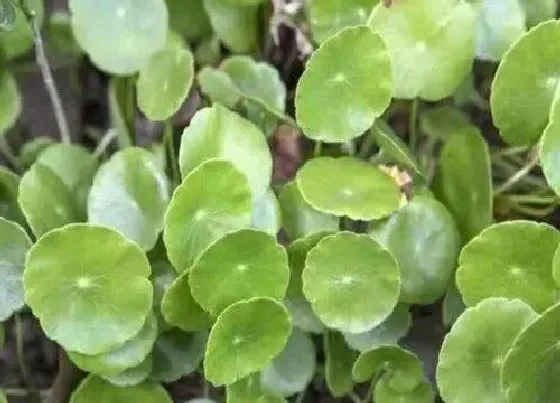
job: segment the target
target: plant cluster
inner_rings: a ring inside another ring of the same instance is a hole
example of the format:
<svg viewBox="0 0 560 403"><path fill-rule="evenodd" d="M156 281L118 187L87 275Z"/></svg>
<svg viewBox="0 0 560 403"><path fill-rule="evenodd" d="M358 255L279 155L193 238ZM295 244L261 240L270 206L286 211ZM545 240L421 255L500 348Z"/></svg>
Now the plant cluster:
<svg viewBox="0 0 560 403"><path fill-rule="evenodd" d="M87 373L70 395L71 403L116 402L171 403L164 385L196 372L204 379L206 395L189 402L203 403L221 395L229 403L316 402L308 390L324 388L334 397L361 403L430 403L440 398L447 403L481 402L526 403L559 401L560 313L560 231L544 221L557 206L560 189L560 24L555 0L398 0L384 3L373 0L313 0L305 4L258 0L69 0L69 13L52 14L43 29L49 39L44 45L40 28L45 21L42 0L0 0L0 45L3 67L0 83L0 144L11 169L0 168L0 321L31 311L47 337L61 347L60 367L72 365ZM45 54L54 46L77 61L85 57L111 77L108 92L112 124L93 150L72 142ZM40 137L13 152L7 136L22 110L21 97L12 70L33 45L57 116L62 142ZM442 325L448 330L439 353L434 383L418 355L401 342L411 328L411 314L419 305L442 310ZM263 55L263 35L277 41L281 25L294 31L300 57L309 57L293 91ZM269 144L280 126L301 134L306 157L290 182L271 181L275 161ZM138 116L161 125L162 141L140 148L135 133ZM192 94L202 99L187 127L176 127L173 118ZM488 142L496 128L502 138Z"/></svg>

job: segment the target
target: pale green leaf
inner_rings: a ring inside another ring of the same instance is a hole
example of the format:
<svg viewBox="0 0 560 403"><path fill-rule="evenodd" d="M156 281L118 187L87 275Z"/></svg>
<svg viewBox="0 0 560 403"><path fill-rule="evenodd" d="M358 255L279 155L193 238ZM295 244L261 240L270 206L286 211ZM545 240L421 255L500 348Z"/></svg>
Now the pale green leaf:
<svg viewBox="0 0 560 403"><path fill-rule="evenodd" d="M153 381L146 381L136 386L122 387L115 386L100 378L90 375L82 381L78 387L71 396L70 403L123 403L127 402L158 403L172 403L172 399L162 386Z"/></svg>

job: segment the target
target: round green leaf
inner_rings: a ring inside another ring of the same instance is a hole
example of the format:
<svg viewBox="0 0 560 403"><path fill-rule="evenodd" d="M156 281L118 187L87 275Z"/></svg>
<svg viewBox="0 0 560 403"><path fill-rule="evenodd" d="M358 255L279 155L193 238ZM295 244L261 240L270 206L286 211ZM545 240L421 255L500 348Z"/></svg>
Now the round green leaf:
<svg viewBox="0 0 560 403"><path fill-rule="evenodd" d="M400 391L413 391L424 379L424 375L422 363L414 354L396 345L384 345L360 354L353 367L352 372L353 377L356 382L366 382L370 380L380 371L387 373L384 375L393 389Z"/></svg>
<svg viewBox="0 0 560 403"><path fill-rule="evenodd" d="M387 344L395 344L408 333L411 325L411 316L408 305L399 304L387 319L377 326L366 332L362 333L344 333L344 338L347 344L352 348L360 352L365 352L371 349Z"/></svg>
<svg viewBox="0 0 560 403"><path fill-rule="evenodd" d="M555 305L544 312L521 332L512 345L503 362L501 373L502 387L506 393L506 401L510 403L555 402L560 394L560 385L556 381L560 375L558 364L560 353L558 341L560 337L560 305Z"/></svg>
<svg viewBox="0 0 560 403"><path fill-rule="evenodd" d="M13 27L9 30L0 32L0 48L4 57L8 60L10 60L22 55L33 48L33 33L30 25L25 16L19 7L15 7L15 19ZM42 27L44 16L44 7L43 0L26 0L26 6L35 13L35 17L39 27ZM13 3L17 5L14 1Z"/></svg>
<svg viewBox="0 0 560 403"><path fill-rule="evenodd" d="M88 193L93 181L94 176L98 167L98 163L95 157L84 148L80 146L58 143L47 147L45 150L38 155L36 162L49 168L63 181L75 201L76 207L80 215L85 215L86 210Z"/></svg>
<svg viewBox="0 0 560 403"><path fill-rule="evenodd" d="M292 318L294 326L305 332L316 333L323 333L324 326L314 313L309 302L305 297L303 293L302 274L305 266L305 262L308 252L317 245L318 242L328 235L332 234L333 232L322 231L311 234L304 238L299 239L294 242L287 248L290 271L290 278L284 302Z"/></svg>
<svg viewBox="0 0 560 403"><path fill-rule="evenodd" d="M288 340L284 349L261 373L261 383L263 388L269 390L274 394L289 396L304 391L312 379L315 371L315 348L312 340L309 335L294 329Z"/></svg>
<svg viewBox="0 0 560 403"><path fill-rule="evenodd" d="M22 111L22 98L15 79L12 73L8 70L0 71L0 137L2 137L7 131L13 127ZM5 33L0 33L0 39L4 34Z"/></svg>
<svg viewBox="0 0 560 403"><path fill-rule="evenodd" d="M257 50L258 46L259 30L258 6L238 6L229 4L223 0L204 0L204 6L215 34L231 51L238 53L250 53Z"/></svg>
<svg viewBox="0 0 560 403"><path fill-rule="evenodd" d="M151 371L152 365L152 356L150 353L138 366L130 368L118 374L114 375L101 375L102 378L117 386L122 387L134 386L139 384L147 379Z"/></svg>
<svg viewBox="0 0 560 403"><path fill-rule="evenodd" d="M105 376L113 376L140 365L151 351L157 336L157 322L154 315L149 315L144 325L138 334L115 349L108 352L97 355L87 355L69 351L68 353L71 360L81 369L87 372Z"/></svg>
<svg viewBox="0 0 560 403"><path fill-rule="evenodd" d="M439 106L441 107L431 108L423 111L420 118L420 125L423 132L428 135L440 140L447 140L449 136L471 125L469 118L462 110L451 106Z"/></svg>
<svg viewBox="0 0 560 403"><path fill-rule="evenodd" d="M232 383L256 371L263 369L278 354L282 351L292 330L289 314L282 304L272 299L266 298L255 298L235 303L224 310L220 315L211 331L204 360L205 378L217 386Z"/></svg>
<svg viewBox="0 0 560 403"><path fill-rule="evenodd" d="M193 56L189 50L182 48L172 48L168 47L153 54L145 65L140 71L137 82L138 98L138 105L141 110L149 119L154 121L167 119L174 115L180 108L187 96L192 84L194 76L194 63Z"/></svg>
<svg viewBox="0 0 560 403"><path fill-rule="evenodd" d="M34 164L24 175L20 182L18 200L19 205L24 214L26 219L37 239L47 232L78 220L78 216L72 195L60 177L49 168L40 164Z"/></svg>
<svg viewBox="0 0 560 403"><path fill-rule="evenodd" d="M212 31L208 17L204 9L203 0L190 0L188 3L183 0L165 0L168 10L170 28L186 37L190 41L196 40L210 35Z"/></svg>
<svg viewBox="0 0 560 403"><path fill-rule="evenodd" d="M400 391L396 390L390 386L390 378L385 376L380 379L375 388L374 398L376 403L433 403L435 396L430 382L426 381L421 382L416 388L410 391Z"/></svg>
<svg viewBox="0 0 560 403"><path fill-rule="evenodd" d="M375 119L381 115L389 105L391 98L392 85L391 76L391 65L386 46L380 37L364 25L345 29L327 40L311 57L307 63L305 72L298 83L295 97L296 119L307 137L330 143L345 142L360 135L372 125Z"/></svg>
<svg viewBox="0 0 560 403"><path fill-rule="evenodd" d="M30 167L36 161L40 154L44 151L50 146L56 143L55 139L50 137L43 136L39 136L23 144L21 148L19 157L22 163L26 167Z"/></svg>
<svg viewBox="0 0 560 403"><path fill-rule="evenodd" d="M340 221L338 217L318 211L309 205L303 198L294 180L284 186L279 197L279 201L282 212L283 227L290 238L295 239L305 237L315 232L332 230L333 231L338 230Z"/></svg>
<svg viewBox="0 0 560 403"><path fill-rule="evenodd" d="M325 380L330 393L335 397L341 397L351 392L354 386L352 375L352 368L358 355L348 347L343 337L339 332L325 332L324 339L324 343L323 347L325 354Z"/></svg>
<svg viewBox="0 0 560 403"><path fill-rule="evenodd" d="M167 179L155 162L152 154L145 150L134 147L130 147L113 155L109 161L102 165L95 177L88 199L88 221L94 223L101 224L119 231L124 235L135 242L146 251L153 248L159 234L163 228L163 219L169 199L169 189Z"/></svg>
<svg viewBox="0 0 560 403"><path fill-rule="evenodd" d="M30 250L27 257L24 275L25 300L39 320L46 335L60 344L67 350L92 355L104 353L121 345L138 334L146 321L152 305L152 286L148 279L150 268L145 255L136 245L117 232L104 227L87 224L72 224L60 229L51 231L40 239Z"/></svg>
<svg viewBox="0 0 560 403"><path fill-rule="evenodd" d="M560 233L548 224L519 220L494 224L469 242L461 251L456 278L458 288L467 307L474 305L482 300L493 296L497 297L518 298L527 303L539 313L554 303L556 299L557 289L552 274L552 264L554 255L560 241Z"/></svg>
<svg viewBox="0 0 560 403"><path fill-rule="evenodd" d="M525 12L518 0L477 0L472 2L476 12L476 55L478 59L493 61L499 61L508 48L522 35L526 32L525 16Z"/></svg>
<svg viewBox="0 0 560 403"><path fill-rule="evenodd" d="M380 169L360 160L349 157L333 158L329 157L313 158L299 170L296 178L297 186L301 193L304 200L317 210L340 216L344 215L356 220L369 220L382 218L390 214L399 208L401 200L400 190L396 182L386 173Z"/></svg>
<svg viewBox="0 0 560 403"><path fill-rule="evenodd" d="M393 96L397 98L413 99L417 97L432 101L438 100L451 95L471 69L475 50L475 13L471 5L463 1L451 0L420 0L416 1L396 1L389 8L379 4L374 10L368 23L384 40L390 53L393 70L393 81L395 85Z"/></svg>
<svg viewBox="0 0 560 403"><path fill-rule="evenodd" d="M373 225L370 235L393 255L397 260L401 270L401 282L400 301L412 304L429 304L433 302L444 294L456 268L458 255L461 247L460 235L452 216L442 204L433 198L425 196L417 196L385 221Z"/></svg>
<svg viewBox="0 0 560 403"><path fill-rule="evenodd" d="M520 3L526 13L527 23L530 26L538 25L537 24L546 20L553 19L556 17L558 6L557 2L554 0L520 0Z"/></svg>
<svg viewBox="0 0 560 403"><path fill-rule="evenodd" d="M203 357L208 335L207 331L196 333L185 333L176 329L165 333L159 336L154 346L151 378L164 382L172 382L195 371L198 367Z"/></svg>
<svg viewBox="0 0 560 403"><path fill-rule="evenodd" d="M491 103L491 108L494 124L500 131L501 137L511 145L528 145L534 142L540 137L548 123L551 106L560 78L560 62L557 57L556 44L560 39L560 21L549 21L536 26L524 35L505 53L492 82ZM532 101L527 103L527 98Z"/></svg>
<svg viewBox="0 0 560 403"><path fill-rule="evenodd" d="M453 216L461 233L463 242L466 242L493 223L493 202L492 179L490 156L488 145L479 130L472 125L454 132L448 137L441 151L434 181L434 191L440 201L444 203Z"/></svg>
<svg viewBox="0 0 560 403"><path fill-rule="evenodd" d="M25 305L23 284L22 280L26 256L29 249L32 245L32 243L24 229L20 227L17 223L0 218L0 322L4 321L10 317L13 313L20 309Z"/></svg>
<svg viewBox="0 0 560 403"><path fill-rule="evenodd" d="M199 255L207 246L227 233L233 231L250 226L252 206L252 195L246 178L230 161L212 159L206 162L195 169L186 177L181 185L175 190L165 217L164 241L170 261L178 273L182 273L188 269Z"/></svg>
<svg viewBox="0 0 560 403"><path fill-rule="evenodd" d="M16 222L22 225L26 225L26 222L22 212L19 207L18 202L18 191L20 179L18 176L6 168L0 166L0 217Z"/></svg>
<svg viewBox="0 0 560 403"><path fill-rule="evenodd" d="M230 76L226 73L220 70L207 67L203 67L198 73L197 78L201 91L214 102L219 103L233 110L241 100L242 95Z"/></svg>
<svg viewBox="0 0 560 403"><path fill-rule="evenodd" d="M104 70L110 73L124 75L136 72L147 63L152 54L164 47L168 28L168 12L163 0L143 0L132 2L125 0L105 0L93 2L86 0L70 0L69 5L72 17L72 25L74 34L79 44L88 54L94 63Z"/></svg>
<svg viewBox="0 0 560 403"><path fill-rule="evenodd" d="M378 4L380 0L349 0L342 2L335 0L316 0L309 3L309 8L308 13L310 25L314 40L319 43L323 42L333 35L347 27L365 24L369 16L374 5Z"/></svg>
<svg viewBox="0 0 560 403"><path fill-rule="evenodd" d="M190 269L189 274L189 281L194 299L199 303L202 308L216 316L227 307L236 302L257 297L267 297L279 300L284 298L289 278L289 271L287 255L284 249L279 245L273 237L263 232L251 229L243 229L238 231L227 234L213 243L203 252Z"/></svg>
<svg viewBox="0 0 560 403"><path fill-rule="evenodd" d="M341 232L324 238L308 253L303 274L303 291L319 318L328 326L345 332L358 333L367 331L380 324L391 314L397 303L400 285L400 269L394 258L374 240L366 235L361 235L348 232Z"/></svg>
<svg viewBox="0 0 560 403"><path fill-rule="evenodd" d="M522 329L538 316L527 304L517 299L511 300L503 298L489 298L484 300L479 304L466 310L455 323L445 339L440 352L437 368L437 383L443 399L449 403L476 402L487 402L505 403L505 396L500 383L500 372L503 361L511 345Z"/></svg>
<svg viewBox="0 0 560 403"><path fill-rule="evenodd" d="M557 194L560 193L560 85L556 90L556 94L552 103L549 118L549 122L544 131L540 144L539 153L542 169L548 184Z"/></svg>
<svg viewBox="0 0 560 403"><path fill-rule="evenodd" d="M96 376L90 375L81 383L71 396L70 403L92 403L96 402L109 403L141 402L144 403L172 403L172 399L162 386L152 381L147 381L135 386L127 387L118 387Z"/></svg>
<svg viewBox="0 0 560 403"><path fill-rule="evenodd" d="M162 313L165 319L168 323L181 329L186 332L198 331L210 328L212 321L210 315L202 309L194 299L192 295L189 283L189 272L184 272L181 276L176 279L168 288L163 297L161 307Z"/></svg>
<svg viewBox="0 0 560 403"><path fill-rule="evenodd" d="M424 175L416 158L402 139L392 130L391 126L381 120L377 120L374 125L375 131L375 139L378 145L389 158L402 165L413 170L416 173L422 176Z"/></svg>
<svg viewBox="0 0 560 403"><path fill-rule="evenodd" d="M252 219L252 226L257 229L266 232L270 235L275 236L279 231L281 227L281 215L279 203L274 191L269 188L262 197L253 204Z"/></svg>
<svg viewBox="0 0 560 403"><path fill-rule="evenodd" d="M186 175L201 164L211 158L218 158L230 161L237 169L247 177L253 194L254 201L256 201L266 193L271 179L272 169L272 158L263 133L255 126L235 113L215 103L211 108L205 108L197 112L191 121L190 126L184 130L181 142L179 161L182 175Z"/></svg>

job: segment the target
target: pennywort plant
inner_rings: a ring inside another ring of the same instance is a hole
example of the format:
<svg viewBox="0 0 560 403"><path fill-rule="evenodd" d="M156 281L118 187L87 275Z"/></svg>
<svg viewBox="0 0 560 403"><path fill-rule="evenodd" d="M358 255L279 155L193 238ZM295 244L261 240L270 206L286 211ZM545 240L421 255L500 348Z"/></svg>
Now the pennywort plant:
<svg viewBox="0 0 560 403"><path fill-rule="evenodd" d="M550 215L557 208L560 189L560 28L555 0L362 0L293 2L254 0L209 0L69 1L69 12L46 16L41 0L0 0L2 75L0 81L0 146L10 168L0 167L0 321L33 314L47 338L58 345L60 373L48 397L50 402L178 402L168 385L193 379L202 386L193 402L261 403L318 401L327 393L339 401L388 403L475 402L529 403L558 401L560 233ZM109 78L107 93L111 124L92 150L71 138L48 61L53 46L77 63L86 58ZM16 80L20 58L33 47L59 123L61 142L39 137L15 151L7 136L16 132L22 103ZM279 181L276 139L280 129L297 134L302 158L291 178ZM436 313L433 328L446 330L446 337L430 341L439 358L431 366L411 329L422 311ZM295 46L288 75L281 74L264 48L281 45L280 30L292 31ZM136 131L138 120L150 121L161 131L161 141L141 147ZM186 126L173 119L187 105L193 110ZM83 377L66 379L73 367L81 370ZM301 76L292 65L305 58Z"/></svg>

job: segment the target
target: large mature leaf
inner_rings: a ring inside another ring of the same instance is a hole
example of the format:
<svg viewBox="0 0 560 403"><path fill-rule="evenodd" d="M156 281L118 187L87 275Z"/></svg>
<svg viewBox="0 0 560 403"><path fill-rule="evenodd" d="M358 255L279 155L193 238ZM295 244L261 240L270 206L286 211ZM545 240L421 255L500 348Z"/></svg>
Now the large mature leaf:
<svg viewBox="0 0 560 403"><path fill-rule="evenodd" d="M278 354L282 351L291 332L291 323L287 309L280 303L270 298L254 298L248 300L235 303L221 313L211 331L204 362L205 377L216 386L233 383L256 371L263 369Z"/></svg>
<svg viewBox="0 0 560 403"><path fill-rule="evenodd" d="M370 234L396 258L401 270L401 285L400 300L407 303L422 304L429 304L433 302L444 294L456 268L458 255L461 245L459 232L452 216L443 205L431 197L423 196L418 196L384 222L374 223Z"/></svg>
<svg viewBox="0 0 560 403"><path fill-rule="evenodd" d="M173 116L179 109L185 100L191 88L194 77L194 61L192 53L187 48L173 47L167 47L152 55L146 64L140 70L137 83L138 95L138 106L150 120L165 120Z"/></svg>
<svg viewBox="0 0 560 403"><path fill-rule="evenodd" d="M22 99L15 79L12 73L7 70L0 71L0 137L4 136L7 131L14 126L22 110ZM0 32L0 38L4 35Z"/></svg>
<svg viewBox="0 0 560 403"><path fill-rule="evenodd" d="M539 313L551 305L556 301L557 289L552 273L553 258L560 241L560 233L553 227L543 223L520 220L516 220L493 225L471 240L461 251L456 278L458 288L466 305L471 306L489 297L519 298L528 304Z"/></svg>
<svg viewBox="0 0 560 403"><path fill-rule="evenodd" d="M153 249L159 234L163 228L163 221L169 198L169 189L167 179L165 175L156 164L153 157L148 151L138 148L131 147L114 154L110 160L101 166L96 176L88 198L88 221L94 223L101 224L117 230L135 242L145 250Z"/></svg>
<svg viewBox="0 0 560 403"><path fill-rule="evenodd" d="M437 383L443 398L446 402L455 403L471 401L505 403L505 395L500 383L500 370L504 359L512 343L524 327L537 317L536 313L526 304L519 300L510 300L503 298L489 298L484 300L479 304L466 310L455 323L445 339L440 352L437 368Z"/></svg>
<svg viewBox="0 0 560 403"><path fill-rule="evenodd" d="M493 203L490 155L487 143L480 132L474 126L470 126L454 132L447 138L439 158L434 185L434 191L440 201L442 201L453 215L461 233L464 242L468 241L493 222Z"/></svg>
<svg viewBox="0 0 560 403"><path fill-rule="evenodd" d="M169 259L178 273L186 271L200 254L208 245L229 232L251 226L252 196L247 179L232 163L224 160L211 159L194 170L186 177L181 185L175 190L165 217L164 240Z"/></svg>
<svg viewBox="0 0 560 403"><path fill-rule="evenodd" d="M398 264L391 254L370 237L348 232L341 232L322 239L307 255L303 277L303 292L321 321L332 328L351 333L365 332L380 324L391 314L397 303L400 285L400 272Z"/></svg>
<svg viewBox="0 0 560 403"><path fill-rule="evenodd" d="M172 399L162 386L153 381L147 381L135 386L125 387L118 387L96 376L91 375L84 379L71 396L70 403L92 403L96 402L111 403L137 402L148 403L172 403Z"/></svg>
<svg viewBox="0 0 560 403"><path fill-rule="evenodd" d="M401 201L401 193L396 181L380 169L360 160L348 157L335 158L327 157L313 158L296 174L297 186L306 202L319 211L340 216L347 216L356 220L369 220L382 218L387 216L399 208Z"/></svg>
<svg viewBox="0 0 560 403"><path fill-rule="evenodd" d="M71 11L73 31L76 38L81 47L86 51L94 63L104 70L110 73L124 75L136 72L146 64L152 54L164 47L168 28L168 12L163 0L137 0L133 2L126 0L100 0L93 2L86 0L70 0L69 5Z"/></svg>
<svg viewBox="0 0 560 403"><path fill-rule="evenodd" d="M20 309L25 305L23 283L23 272L27 253L32 243L25 231L17 223L0 218L0 322L4 321L10 317L14 312Z"/></svg>
<svg viewBox="0 0 560 403"><path fill-rule="evenodd" d="M381 115L389 105L393 84L391 76L391 64L388 51L382 39L366 26L348 28L327 40L312 56L307 63L305 72L298 83L295 97L296 119L307 137L330 143L344 142L360 135L372 125L375 119Z"/></svg>
<svg viewBox="0 0 560 403"><path fill-rule="evenodd" d="M471 69L475 50L475 13L471 5L463 1L451 0L418 0L416 1L395 1L390 8L379 5L374 9L368 23L380 35L387 45L392 61L394 87L393 96L397 98L413 99L418 97L432 101L438 100L451 95Z"/></svg>
<svg viewBox="0 0 560 403"><path fill-rule="evenodd" d="M218 104L214 104L211 108L205 108L197 112L191 121L190 125L184 130L181 142L179 161L182 175L186 175L201 164L211 158L219 158L227 160L234 164L236 168L248 178L255 201L265 194L269 186L272 172L272 158L263 133L255 126L235 113Z"/></svg>
<svg viewBox="0 0 560 403"><path fill-rule="evenodd" d="M556 45L560 39L560 21L549 21L533 28L519 39L505 54L494 77L490 101L493 120L503 139L511 145L528 145L535 142L541 135L548 123L551 106L554 96L560 81L560 61L557 56L557 49Z"/></svg>
<svg viewBox="0 0 560 403"><path fill-rule="evenodd" d="M15 19L13 27L9 30L0 32L0 48L4 57L10 60L22 55L33 48L33 33L30 25L25 16L19 7L15 7ZM42 27L44 18L44 7L43 0L26 0L27 7L35 13L35 17L39 27Z"/></svg>
<svg viewBox="0 0 560 403"><path fill-rule="evenodd" d="M189 271L189 282L194 299L207 311L216 317L226 308L236 302L257 297L266 297L283 300L288 285L289 275L288 259L285 249L276 243L276 239L264 232L251 229L243 229L225 235L209 246L197 259Z"/></svg>
<svg viewBox="0 0 560 403"><path fill-rule="evenodd" d="M67 350L90 355L101 354L121 345L135 336L143 326L152 307L152 286L148 279L150 268L145 255L137 245L113 230L90 224L72 224L60 229L51 231L40 239L28 253L24 274L25 300L39 320L46 335L60 344Z"/></svg>

